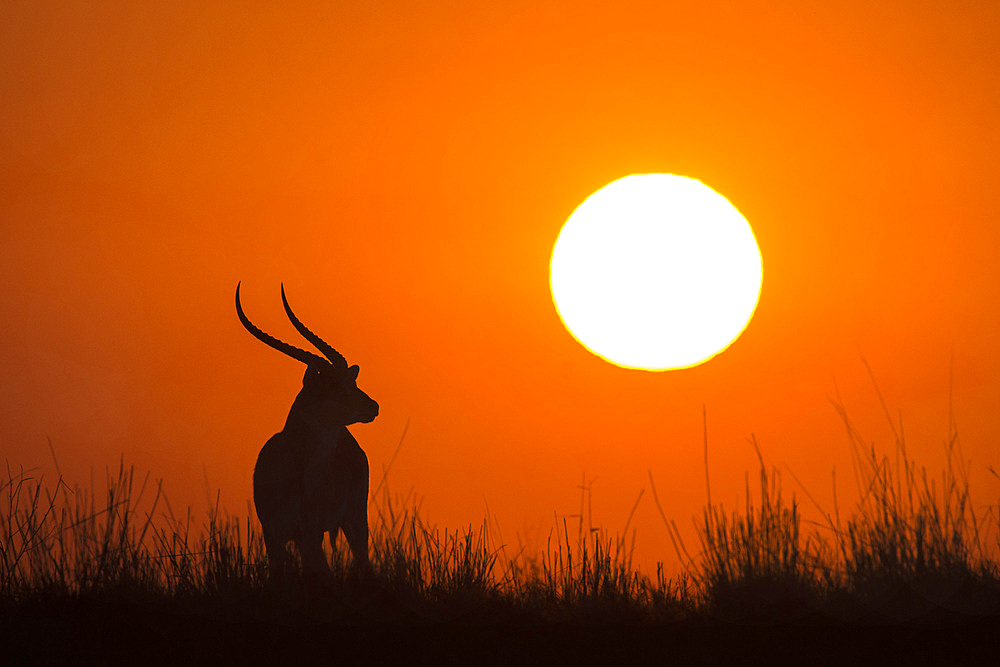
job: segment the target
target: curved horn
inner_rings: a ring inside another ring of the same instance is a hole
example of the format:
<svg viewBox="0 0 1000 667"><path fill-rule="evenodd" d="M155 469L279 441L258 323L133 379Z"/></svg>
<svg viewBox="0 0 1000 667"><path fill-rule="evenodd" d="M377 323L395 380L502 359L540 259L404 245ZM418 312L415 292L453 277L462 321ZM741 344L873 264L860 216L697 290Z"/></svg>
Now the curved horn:
<svg viewBox="0 0 1000 667"><path fill-rule="evenodd" d="M311 343L325 355L333 365L342 367L346 369L348 365L345 358L335 349L306 327L295 315L288 304L282 284L281 287L281 295L283 304L287 315L293 325L302 336Z"/></svg>
<svg viewBox="0 0 1000 667"><path fill-rule="evenodd" d="M236 307L239 318L244 327L255 337L262 342L275 349L308 365L327 363L325 359L310 352L295 347L269 335L252 324L246 316L241 306L240 299L240 282L236 289Z"/></svg>

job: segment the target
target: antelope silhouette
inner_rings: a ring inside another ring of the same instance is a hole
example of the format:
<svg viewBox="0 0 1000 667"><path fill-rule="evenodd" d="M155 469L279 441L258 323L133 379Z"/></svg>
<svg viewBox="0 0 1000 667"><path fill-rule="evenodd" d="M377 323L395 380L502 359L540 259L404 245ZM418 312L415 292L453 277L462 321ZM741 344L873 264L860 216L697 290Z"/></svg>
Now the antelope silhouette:
<svg viewBox="0 0 1000 667"><path fill-rule="evenodd" d="M334 545L339 530L343 531L353 555L353 568L369 574L367 503L369 483L369 463L366 455L348 429L347 425L372 422L378 414L378 404L357 386L358 365L350 366L339 352L303 324L290 309L282 284L281 297L286 314L297 331L325 356L320 356L284 342L262 331L247 319L240 302L240 283L236 287L236 310L241 323L258 340L306 365L302 387L292 404L283 429L267 440L258 455L253 475L253 496L257 515L262 527L271 577L287 571L289 556L287 544L293 541L298 548L304 572L314 574L329 574L329 568L322 546L325 531Z"/></svg>

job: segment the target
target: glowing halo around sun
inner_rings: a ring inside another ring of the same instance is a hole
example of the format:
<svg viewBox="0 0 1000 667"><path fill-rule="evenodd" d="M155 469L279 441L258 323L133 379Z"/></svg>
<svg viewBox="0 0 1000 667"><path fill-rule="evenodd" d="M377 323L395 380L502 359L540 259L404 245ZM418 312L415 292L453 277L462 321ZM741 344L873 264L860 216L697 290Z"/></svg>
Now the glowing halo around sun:
<svg viewBox="0 0 1000 667"><path fill-rule="evenodd" d="M762 259L750 225L727 199L695 179L669 174L641 174L624 177L593 193L573 212L557 237L550 263L550 286L554 303L566 328L588 350L612 363L629 369L664 370L683 368L701 364L726 349L746 328L756 308L762 284Z"/></svg>

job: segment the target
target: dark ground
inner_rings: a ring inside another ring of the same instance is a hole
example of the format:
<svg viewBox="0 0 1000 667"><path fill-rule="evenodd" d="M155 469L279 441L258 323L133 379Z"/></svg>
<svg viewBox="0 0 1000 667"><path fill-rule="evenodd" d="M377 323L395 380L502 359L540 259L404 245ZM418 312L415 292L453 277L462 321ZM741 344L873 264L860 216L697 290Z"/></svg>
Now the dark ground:
<svg viewBox="0 0 1000 667"><path fill-rule="evenodd" d="M0 618L0 664L130 664L154 665L335 664L463 665L642 664L711 665L839 665L1000 665L1000 616L965 617L950 615L893 624L852 623L813 619L772 624L730 623L708 620L626 625L505 619L438 622L414 621L390 623L311 620L307 617L255 620L252 613L224 616L210 612L177 612L144 605L75 599L40 607L5 611Z"/></svg>

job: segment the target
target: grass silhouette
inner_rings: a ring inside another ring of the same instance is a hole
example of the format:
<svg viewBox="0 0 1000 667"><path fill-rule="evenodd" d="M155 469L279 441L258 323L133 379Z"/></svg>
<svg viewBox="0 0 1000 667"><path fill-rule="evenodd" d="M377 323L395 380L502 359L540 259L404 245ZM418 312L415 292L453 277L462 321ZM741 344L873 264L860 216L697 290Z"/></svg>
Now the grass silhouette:
<svg viewBox="0 0 1000 667"><path fill-rule="evenodd" d="M1000 631L1000 570L996 558L997 507L978 517L971 502L967 469L961 466L955 430L946 445L947 467L937 479L909 459L900 428L891 458L866 445L839 405L850 438L860 494L850 513L818 509L822 522L805 523L796 500L783 495L780 471L766 467L755 440L759 464L756 499L747 482L745 509L731 512L708 502L698 521L700 548L693 556L662 509L651 473L649 487L685 570L680 576L646 575L633 566L631 542L584 525L584 506L590 492L585 482L577 531L559 519L541 553L507 552L493 517L459 530L442 529L425 521L414 493L392 494L383 479L370 503L372 581L355 576L342 535L328 553L332 576L321 580L301 576L269 581L263 542L254 516L232 517L214 507L199 521L190 510L177 517L158 483L122 463L107 472L102 489L69 487L60 476L52 486L31 472L9 467L0 489L0 631L35 646L24 655L57 660L88 648L100 656L150 639L148 626L195 643L198 653L261 658L266 648L251 649L262 634L281 637L282 652L299 651L303 658L334 635L342 648L369 639L386 658L396 654L374 636L387 627L406 628L414 652L444 628L465 628L443 644L454 647L500 641L489 627L517 635L525 653L501 656L526 662L551 650L558 660L574 654L594 658L597 638L608 635L609 647L629 636L627 653L644 646L710 662L737 659L749 645L766 652L779 646L828 651L877 638L889 656L917 647L926 658L941 641L943 657L975 660ZM61 628L66 643L24 640L40 627ZM100 629L141 622L147 624L127 635Z"/></svg>

